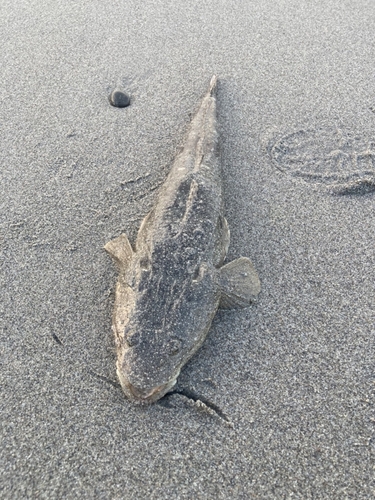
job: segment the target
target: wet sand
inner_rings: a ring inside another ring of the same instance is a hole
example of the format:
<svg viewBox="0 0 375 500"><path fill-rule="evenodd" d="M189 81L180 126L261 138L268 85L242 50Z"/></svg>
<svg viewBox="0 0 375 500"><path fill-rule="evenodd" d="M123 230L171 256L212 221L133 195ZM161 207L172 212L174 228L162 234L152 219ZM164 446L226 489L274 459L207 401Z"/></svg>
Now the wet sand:
<svg viewBox="0 0 375 500"><path fill-rule="evenodd" d="M284 0L255 3L221 2L88 2L72 3L4 0L0 8L1 49L0 247L1 417L0 496L5 499L41 498L160 499L371 498L374 494L374 433L375 237L374 184L375 166L374 3L366 1L354 2L330 1L320 5ZM227 219L232 233L228 261L244 255L252 259L263 284L257 305L246 310L218 312L204 346L182 371L176 393L147 408L128 403L116 381L114 342L110 328L116 271L102 247L107 241L125 231L133 242L141 221L151 207L188 130L191 114L195 112L213 74L218 74L218 115ZM108 97L119 86L131 96L130 107L111 107Z"/></svg>

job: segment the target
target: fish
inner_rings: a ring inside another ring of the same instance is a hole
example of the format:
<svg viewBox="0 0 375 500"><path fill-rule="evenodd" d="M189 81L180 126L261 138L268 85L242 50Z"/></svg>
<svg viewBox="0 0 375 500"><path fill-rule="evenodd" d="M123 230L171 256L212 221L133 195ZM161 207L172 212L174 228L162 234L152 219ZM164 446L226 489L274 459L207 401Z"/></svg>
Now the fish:
<svg viewBox="0 0 375 500"><path fill-rule="evenodd" d="M126 235L122 234L108 242L104 248L115 261L119 272L116 287L112 325L117 351L117 375L125 395L134 403L145 404L154 403L173 389L182 368L203 344L218 308L241 308L249 306L255 301L260 291L260 279L249 257L242 257L224 264L231 234L224 214L223 193L216 111L217 77L213 76L199 108L191 122L184 146L178 154L151 210L142 221L133 247Z"/></svg>

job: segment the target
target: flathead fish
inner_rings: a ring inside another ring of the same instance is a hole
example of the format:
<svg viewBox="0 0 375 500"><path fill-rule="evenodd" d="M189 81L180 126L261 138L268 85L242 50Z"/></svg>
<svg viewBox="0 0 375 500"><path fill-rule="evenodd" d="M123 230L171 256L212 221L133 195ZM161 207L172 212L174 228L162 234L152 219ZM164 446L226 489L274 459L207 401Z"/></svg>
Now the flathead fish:
<svg viewBox="0 0 375 500"><path fill-rule="evenodd" d="M214 76L198 111L192 121L183 150L176 158L169 174L161 189L155 205L142 222L133 248L125 234L107 243L105 248L118 265L119 273L116 289L112 328L114 332L117 350L117 374L126 396L134 402L151 403L162 397L174 386L182 368L203 343L218 308L246 307L251 304L260 291L260 280L249 258L241 257L223 266L229 243L229 229L224 214L220 159L216 126L216 94L217 80Z"/></svg>

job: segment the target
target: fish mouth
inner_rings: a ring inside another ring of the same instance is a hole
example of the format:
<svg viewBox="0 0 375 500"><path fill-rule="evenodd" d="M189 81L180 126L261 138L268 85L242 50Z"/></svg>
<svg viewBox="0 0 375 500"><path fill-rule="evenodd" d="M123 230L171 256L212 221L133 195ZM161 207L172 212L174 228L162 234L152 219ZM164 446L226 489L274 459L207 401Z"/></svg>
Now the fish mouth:
<svg viewBox="0 0 375 500"><path fill-rule="evenodd" d="M129 399L136 403L141 404L149 404L155 402L166 394L176 383L177 377L174 378L164 384L159 385L152 388L143 388L135 386L127 380L119 373L118 374L119 379L124 392Z"/></svg>
<svg viewBox="0 0 375 500"><path fill-rule="evenodd" d="M165 384L156 387L151 390L146 390L135 387L131 385L129 386L128 387L131 392L136 399L141 401L148 402L153 401L160 398L161 397L161 393L163 393L166 386Z"/></svg>

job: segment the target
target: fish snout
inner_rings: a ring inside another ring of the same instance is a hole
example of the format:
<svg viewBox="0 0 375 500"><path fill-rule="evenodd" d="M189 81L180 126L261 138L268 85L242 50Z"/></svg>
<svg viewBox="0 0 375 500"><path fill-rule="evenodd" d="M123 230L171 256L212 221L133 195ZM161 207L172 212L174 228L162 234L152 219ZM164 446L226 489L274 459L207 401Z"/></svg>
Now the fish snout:
<svg viewBox="0 0 375 500"><path fill-rule="evenodd" d="M175 385L180 372L178 371L174 376L170 378L168 382L156 385L146 384L142 385L133 380L131 375L124 372L118 362L117 365L117 374L123 390L126 396L135 403L146 404L153 403L165 395Z"/></svg>
<svg viewBox="0 0 375 500"><path fill-rule="evenodd" d="M155 387L156 388L150 389L152 390L148 389L139 388L130 384L129 384L128 388L132 394L135 398L141 401L146 401L150 399L155 395L159 393L164 387L163 385Z"/></svg>
<svg viewBox="0 0 375 500"><path fill-rule="evenodd" d="M147 389L137 387L131 384L127 385L128 396L135 401L142 404L142 403L146 404L155 402L166 394L175 384L177 380L173 380L167 383L157 386L151 389L147 388Z"/></svg>
<svg viewBox="0 0 375 500"><path fill-rule="evenodd" d="M176 378L173 379L166 383L150 388L139 387L131 383L122 376L119 377L123 390L129 399L133 400L135 402L142 403L146 404L155 402L162 397L174 386L176 382Z"/></svg>

